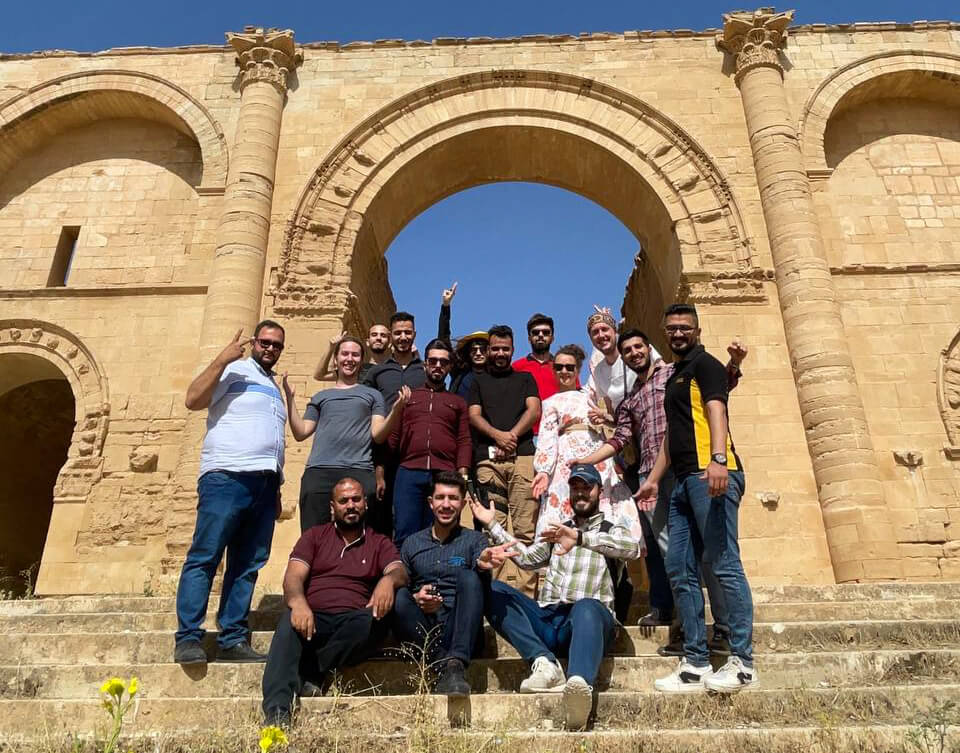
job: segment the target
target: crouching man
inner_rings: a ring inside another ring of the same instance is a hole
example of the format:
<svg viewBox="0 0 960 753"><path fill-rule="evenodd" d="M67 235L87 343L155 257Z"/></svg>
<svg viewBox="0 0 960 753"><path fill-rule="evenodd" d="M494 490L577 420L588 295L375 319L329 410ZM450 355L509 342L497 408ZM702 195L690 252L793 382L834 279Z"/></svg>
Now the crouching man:
<svg viewBox="0 0 960 753"><path fill-rule="evenodd" d="M328 672L365 660L381 643L387 631L385 618L392 611L396 590L408 583L406 571L395 547L388 538L365 527L367 505L362 484L354 478L344 478L334 486L331 504L332 522L312 527L305 531L293 549L283 581L284 596L287 607L274 633L263 678L263 708L267 724L288 725L295 696L303 692L305 683L321 684Z"/></svg>
<svg viewBox="0 0 960 753"><path fill-rule="evenodd" d="M489 588L490 573L487 568L491 561L487 537L480 532L460 527L460 515L466 501L466 482L457 472L445 471L436 474L427 500L434 519L433 525L410 536L402 543L401 556L410 578L410 587L398 590L395 606L394 631L399 640L428 648L428 661L440 664L440 675L434 692L443 695L461 697L469 695L471 688L465 677L465 670L480 643L484 611L484 591Z"/></svg>
<svg viewBox="0 0 960 753"><path fill-rule="evenodd" d="M495 510L470 500L474 518L485 526L496 545L512 545L514 563L524 569L547 568L537 602L502 582L493 582L488 617L493 626L532 666L532 674L521 683L520 692L563 692L567 729L582 729L587 723L593 700L593 686L603 657L610 647L616 632L614 612L614 585L623 566L622 560L639 558L642 547L626 528L607 521L598 509L602 482L599 472L592 465L578 464L571 468L569 483L574 519L545 529L539 542L526 546L514 540L495 519ZM557 660L557 654L566 652L569 658L567 679Z"/></svg>

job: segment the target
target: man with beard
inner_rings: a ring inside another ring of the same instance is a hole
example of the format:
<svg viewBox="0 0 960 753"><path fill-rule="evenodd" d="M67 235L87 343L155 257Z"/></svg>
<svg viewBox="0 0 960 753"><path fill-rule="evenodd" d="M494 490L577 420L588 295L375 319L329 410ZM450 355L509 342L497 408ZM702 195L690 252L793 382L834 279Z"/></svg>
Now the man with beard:
<svg viewBox="0 0 960 753"><path fill-rule="evenodd" d="M390 352L391 338L389 329L383 324L374 324L369 328L366 343L366 349L371 357L359 367L358 380L362 383L368 372L373 368L385 362ZM339 336L332 338L327 353L322 360L314 375L316 380L330 380L336 378L336 372L332 362L337 351L337 346L349 334L343 331Z"/></svg>
<svg viewBox="0 0 960 753"><path fill-rule="evenodd" d="M496 325L489 330L488 371L476 375L468 401L470 422L474 432L473 440L477 482L483 487L497 510L498 519L505 525L510 521L514 535L523 543L533 544L539 503L532 496L534 442L532 428L540 416L541 404L533 377L528 373L514 371L511 366L513 351L513 332L507 325ZM520 589L531 597L535 592L537 576L535 572L521 570L516 576ZM495 570L495 577L502 578L508 575L501 566Z"/></svg>
<svg viewBox="0 0 960 753"><path fill-rule="evenodd" d="M666 428L663 398L666 382L676 368L655 355L646 334L635 328L622 333L617 340L618 350L625 364L636 376L635 388L620 404L616 413L616 430L601 448L577 462L598 463L619 453L633 441L639 450L637 469L641 484L653 469ZM659 486L659 494L654 506L646 502L639 503L645 517L644 529L647 540L646 564L650 583L649 597L651 609L638 623L642 626L670 625L673 621L674 601L664 564L669 544L667 521L670 495L674 485L674 475L668 471ZM714 620L713 636L709 644L711 652L721 656L729 654L728 634L725 603L722 592L708 565L703 572L710 599ZM737 339L727 348L731 358L726 368L730 391L736 387L742 374L740 365L747 355L747 349ZM663 655L683 656L683 637L678 623L671 632L671 641L658 650Z"/></svg>
<svg viewBox="0 0 960 753"><path fill-rule="evenodd" d="M450 696L468 696L471 689L463 674L479 644L482 634L485 587L489 587L489 569L497 555L484 534L460 526L460 515L466 501L466 482L457 472L442 471L434 478L428 498L433 517L432 525L408 537L401 548L401 556L410 578L410 588L400 588L396 598L394 631L402 641L425 647L428 662L440 665L440 675L434 693Z"/></svg>
<svg viewBox="0 0 960 753"><path fill-rule="evenodd" d="M567 728L580 729L585 726L592 706L593 687L602 658L612 643L617 623L614 614L615 587L625 560L639 558L640 545L628 529L605 519L599 508L602 479L595 466L581 464L572 466L569 481L573 520L547 527L537 544L524 545L508 534L498 521L492 505L488 508L472 500L471 507L475 518L487 528L491 538L497 545L511 547L506 553L523 569L548 568L537 601L502 583L493 583L488 618L495 630L505 638L532 667L532 674L520 684L520 692L563 692ZM557 653L567 652L569 657L567 679L557 661Z"/></svg>
<svg viewBox="0 0 960 753"><path fill-rule="evenodd" d="M437 338L426 346L426 384L411 391L399 426L390 437L390 450L398 465L393 493L394 539L399 548L407 537L430 526L433 519L428 501L435 473L439 471L457 471L465 478L472 462L472 449L467 405L464 399L445 390L445 380L450 369L452 357L450 346Z"/></svg>
<svg viewBox="0 0 960 753"><path fill-rule="evenodd" d="M332 522L310 528L300 537L291 554L283 581L283 590L286 607L273 636L263 677L263 709L267 724L288 725L294 698L305 691L305 683L322 683L328 672L363 661L375 650L387 632L386 618L393 608L396 590L406 585L409 579L396 549L391 540L365 527L366 503L361 482L345 477L335 487L331 504Z"/></svg>
<svg viewBox="0 0 960 753"><path fill-rule="evenodd" d="M727 409L729 377L722 364L701 346L699 320L693 305L676 303L666 309L664 327L669 346L679 359L666 383L664 401L667 429L653 468L638 492L638 499L652 503L667 469L672 468L676 481L669 503L668 522L670 540L666 564L684 634L684 655L673 673L654 682L660 692L696 692L704 690L732 693L757 682L752 653L753 603L741 560L738 539L738 513L745 482L743 468L730 436ZM701 587L701 560L709 564L720 586L726 603L731 657L716 673L711 671L704 619L704 602Z"/></svg>
<svg viewBox="0 0 960 753"><path fill-rule="evenodd" d="M181 664L206 663L207 657L201 644L211 585L226 550L227 558L217 619L219 625L218 654L219 661L256 662L265 658L249 646L247 620L258 572L269 558L275 522L281 512L280 489L284 459L284 428L286 412L273 370L284 348L285 334L282 325L266 319L257 324L252 338L243 338L239 329L233 340L189 386L184 404L190 411L208 409L198 485L197 515L193 538L181 572L176 601L178 628L175 638L174 661ZM250 358L243 358L247 346L251 346Z"/></svg>
<svg viewBox="0 0 960 753"><path fill-rule="evenodd" d="M531 352L523 358L516 360L511 367L516 371L531 373L536 383L541 403L557 392L557 386L553 368L553 355L549 349L554 340L554 323L552 318L542 313L536 313L527 321L527 331ZM533 428L535 440L539 433L539 418Z"/></svg>
<svg viewBox="0 0 960 753"><path fill-rule="evenodd" d="M366 384L380 391L384 398L389 409L402 386L408 386L411 390L423 386L426 378L423 362L415 353L414 342L416 336L414 315L401 311L393 314L389 321L392 352L381 364L370 369L362 380Z"/></svg>

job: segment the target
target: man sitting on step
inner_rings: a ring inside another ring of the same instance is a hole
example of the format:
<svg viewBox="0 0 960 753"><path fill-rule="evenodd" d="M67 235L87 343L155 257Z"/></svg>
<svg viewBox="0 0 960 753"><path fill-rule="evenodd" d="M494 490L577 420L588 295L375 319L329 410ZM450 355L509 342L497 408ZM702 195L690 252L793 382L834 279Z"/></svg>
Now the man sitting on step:
<svg viewBox="0 0 960 753"><path fill-rule="evenodd" d="M581 729L586 725L593 703L593 686L602 658L612 643L617 625L614 613L614 583L618 581L623 560L641 557L641 546L628 529L608 521L598 509L602 479L594 465L578 464L571 468L569 480L573 520L546 528L538 542L525 546L518 542L496 521L493 504L488 508L471 498L471 507L475 519L487 528L494 543L513 548L513 560L523 569L547 568L537 602L500 581L493 582L488 618L493 626L532 666L533 672L520 685L520 692L563 692L567 729ZM554 652L567 651L569 679L565 677Z"/></svg>
<svg viewBox="0 0 960 753"><path fill-rule="evenodd" d="M287 607L274 633L263 678L263 708L268 724L286 725L289 721L294 697L303 690L305 680L322 682L327 672L365 660L383 639L387 630L385 617L392 611L396 589L407 584L408 578L395 546L388 538L366 527L365 520L367 507L362 484L354 478L344 478L335 485L331 505L333 522L309 528L299 539L292 552L283 581L284 596Z"/></svg>

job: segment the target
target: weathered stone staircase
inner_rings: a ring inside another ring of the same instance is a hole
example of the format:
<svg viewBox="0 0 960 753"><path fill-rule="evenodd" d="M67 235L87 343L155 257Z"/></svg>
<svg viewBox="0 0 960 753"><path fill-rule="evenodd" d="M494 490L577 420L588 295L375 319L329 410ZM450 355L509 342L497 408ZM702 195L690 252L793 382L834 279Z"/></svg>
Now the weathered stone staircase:
<svg viewBox="0 0 960 753"><path fill-rule="evenodd" d="M626 628L602 670L594 724L588 733L563 733L561 698L556 695L520 695L514 692L528 669L510 647L488 630L485 654L468 672L476 694L464 701L415 694L417 669L391 655L348 670L327 697L307 699L291 737L291 750L554 751L923 751L910 741L939 711L956 715L946 704L960 701L960 583L756 587L755 646L761 686L732 697L701 696L667 697L653 692L653 679L670 671L675 660L658 657L654 651L665 639L665 629ZM141 691L124 727L130 749L161 751L256 751L262 665L209 664L204 668L183 668L171 662L175 621L172 598L75 597L0 602L0 750L51 751L72 749L71 734L104 735L107 720L98 698L98 687L108 676L139 677ZM254 646L266 651L280 605L279 597L264 597L252 617ZM948 733L943 753L958 744L956 728Z"/></svg>

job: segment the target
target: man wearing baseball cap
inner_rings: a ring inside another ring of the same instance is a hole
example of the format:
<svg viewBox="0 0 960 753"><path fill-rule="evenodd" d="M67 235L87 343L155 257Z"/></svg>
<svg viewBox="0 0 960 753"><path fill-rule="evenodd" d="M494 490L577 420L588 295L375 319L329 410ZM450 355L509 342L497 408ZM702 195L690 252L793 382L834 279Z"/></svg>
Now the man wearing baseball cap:
<svg viewBox="0 0 960 753"><path fill-rule="evenodd" d="M488 620L532 667L532 674L520 684L520 692L563 692L567 729L581 729L586 725L592 705L593 686L603 657L615 636L614 587L625 560L641 557L641 546L628 529L608 521L598 509L602 479L593 465L579 464L570 468L570 498L574 518L546 529L539 540L527 546L519 542L496 521L494 505L487 507L471 497L472 514L487 530L493 542L523 570L546 569L537 601L500 581L493 581ZM569 655L568 679L557 661L557 653Z"/></svg>

